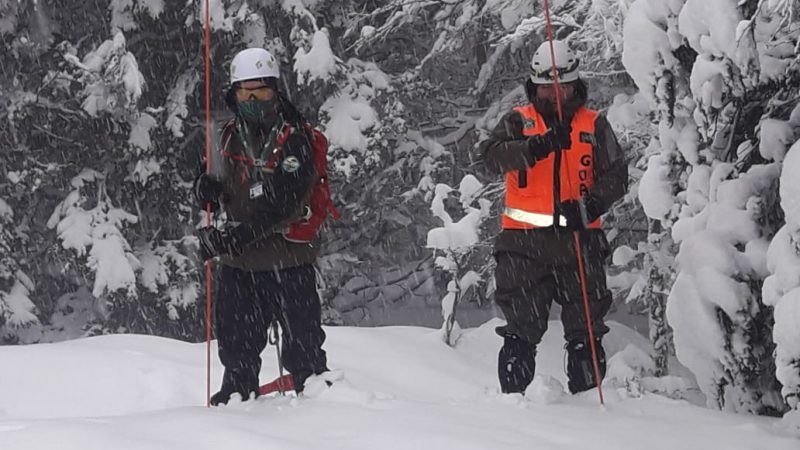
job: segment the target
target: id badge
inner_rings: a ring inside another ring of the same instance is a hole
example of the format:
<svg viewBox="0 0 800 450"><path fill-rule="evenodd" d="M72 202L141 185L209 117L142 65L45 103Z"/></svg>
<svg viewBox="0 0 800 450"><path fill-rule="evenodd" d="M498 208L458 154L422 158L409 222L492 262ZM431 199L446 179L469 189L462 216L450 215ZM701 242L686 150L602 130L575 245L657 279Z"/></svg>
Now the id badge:
<svg viewBox="0 0 800 450"><path fill-rule="evenodd" d="M250 187L249 194L250 199L255 199L260 197L264 195L263 187L263 183L255 183Z"/></svg>

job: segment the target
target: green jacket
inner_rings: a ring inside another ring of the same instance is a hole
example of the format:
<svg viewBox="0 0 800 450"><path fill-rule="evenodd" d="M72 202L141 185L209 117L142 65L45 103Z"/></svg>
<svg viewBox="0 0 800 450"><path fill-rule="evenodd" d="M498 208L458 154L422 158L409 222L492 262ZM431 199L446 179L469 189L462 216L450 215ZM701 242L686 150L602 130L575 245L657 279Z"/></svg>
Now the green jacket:
<svg viewBox="0 0 800 450"><path fill-rule="evenodd" d="M224 255L220 258L222 264L245 270L256 271L274 270L314 263L317 256L317 249L310 243L289 242L282 234L290 223L301 217L316 176L311 144L302 128L295 127L281 149L280 155L268 171L253 165L260 152L267 158L276 148L274 136L266 136L259 130L246 131L230 122L221 133L221 146L223 169L220 179L223 185L222 206L229 224L235 227L235 232L240 241L246 243L241 254L237 256ZM250 152L242 137L243 133L249 133Z"/></svg>

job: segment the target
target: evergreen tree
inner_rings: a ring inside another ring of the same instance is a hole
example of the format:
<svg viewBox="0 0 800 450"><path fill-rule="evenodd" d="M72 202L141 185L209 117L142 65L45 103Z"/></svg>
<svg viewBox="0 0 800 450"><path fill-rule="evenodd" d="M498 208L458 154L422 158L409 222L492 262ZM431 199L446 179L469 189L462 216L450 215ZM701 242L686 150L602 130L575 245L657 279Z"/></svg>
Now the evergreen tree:
<svg viewBox="0 0 800 450"><path fill-rule="evenodd" d="M788 20L794 7L788 2L705 2L675 0L666 2L637 1L626 18L625 64L641 90L658 111L658 132L639 191L647 215L660 223L681 248L677 256L678 272L670 291L666 312L674 333L677 358L694 372L710 406L761 413L776 413L784 409L777 392L772 358L772 311L762 302L761 285L766 274L762 266L767 242L773 237L783 218L772 214L777 200L777 176L783 151L768 144L762 131L779 110L773 107L795 94L796 56L779 50L788 44L797 45L797 28ZM672 277L654 277L658 284Z"/></svg>

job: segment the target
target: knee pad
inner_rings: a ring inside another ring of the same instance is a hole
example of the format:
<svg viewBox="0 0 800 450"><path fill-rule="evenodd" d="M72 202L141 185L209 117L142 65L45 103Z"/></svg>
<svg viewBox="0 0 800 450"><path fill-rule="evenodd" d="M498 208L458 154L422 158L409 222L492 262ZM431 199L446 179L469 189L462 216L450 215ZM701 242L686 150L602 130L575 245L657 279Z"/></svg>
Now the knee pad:
<svg viewBox="0 0 800 450"><path fill-rule="evenodd" d="M569 342L567 345L567 364L568 386L571 393L575 394L596 387L592 353L588 339L578 339ZM606 372L606 359L605 352L601 343L601 338L595 338L596 348L601 382L604 377Z"/></svg>
<svg viewBox="0 0 800 450"><path fill-rule="evenodd" d="M498 375L502 393L523 393L534 377L535 365L535 346L523 340L516 335L507 333L504 337L504 343L499 353L498 360Z"/></svg>

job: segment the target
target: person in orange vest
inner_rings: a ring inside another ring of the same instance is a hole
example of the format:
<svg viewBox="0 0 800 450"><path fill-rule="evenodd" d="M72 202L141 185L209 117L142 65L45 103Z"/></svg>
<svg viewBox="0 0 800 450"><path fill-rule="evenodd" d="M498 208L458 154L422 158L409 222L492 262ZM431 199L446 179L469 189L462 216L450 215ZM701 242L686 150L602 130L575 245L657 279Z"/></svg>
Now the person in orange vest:
<svg viewBox="0 0 800 450"><path fill-rule="evenodd" d="M609 331L603 320L612 303L612 296L606 285L605 262L611 251L599 218L628 190L628 171L623 152L606 117L586 107L587 86L579 76L579 60L564 42L554 41L555 64L558 74L564 120L559 122L549 43L545 42L536 51L531 62L531 74L524 84L529 104L515 108L503 117L487 139L478 146L478 157L489 173L505 175L505 202L502 218L502 229L495 241L495 300L505 315L508 324L497 329L504 341L498 358L498 374L502 393L523 393L534 377L536 348L547 328L550 309L553 300L560 305L567 353L568 388L573 394L596 387L576 254L574 232L578 230L583 253L586 284L601 376L605 374L605 354L601 344L602 336Z"/></svg>

